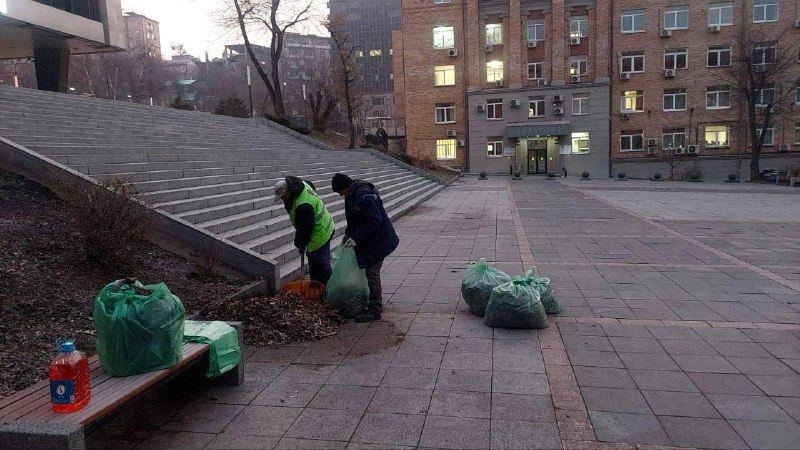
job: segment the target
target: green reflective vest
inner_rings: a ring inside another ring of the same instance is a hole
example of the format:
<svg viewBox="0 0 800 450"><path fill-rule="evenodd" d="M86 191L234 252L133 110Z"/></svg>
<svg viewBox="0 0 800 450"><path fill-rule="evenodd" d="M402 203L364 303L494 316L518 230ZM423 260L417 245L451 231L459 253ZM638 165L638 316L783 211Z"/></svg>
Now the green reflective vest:
<svg viewBox="0 0 800 450"><path fill-rule="evenodd" d="M331 215L318 195L308 184L304 182L305 187L295 200L290 212L290 220L293 226L296 226L296 211L297 207L303 204L309 204L313 209L315 222L311 237L306 249L307 252L312 252L322 247L330 238L334 229L334 222Z"/></svg>

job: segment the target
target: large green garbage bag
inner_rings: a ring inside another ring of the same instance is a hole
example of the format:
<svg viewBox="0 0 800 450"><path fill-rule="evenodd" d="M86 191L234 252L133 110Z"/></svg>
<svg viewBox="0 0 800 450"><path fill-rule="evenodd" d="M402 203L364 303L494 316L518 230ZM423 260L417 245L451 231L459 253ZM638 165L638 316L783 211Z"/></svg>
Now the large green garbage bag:
<svg viewBox="0 0 800 450"><path fill-rule="evenodd" d="M183 341L205 343L209 345L209 367L206 374L208 378L217 377L235 368L241 362L241 350L237 330L225 322L217 321L196 321L186 320Z"/></svg>
<svg viewBox="0 0 800 450"><path fill-rule="evenodd" d="M511 282L498 286L492 291L485 315L484 322L487 326L505 328L546 328L548 324L547 317L538 292L528 281L522 277L517 276Z"/></svg>
<svg viewBox="0 0 800 450"><path fill-rule="evenodd" d="M509 282L511 279L507 274L491 266L487 263L485 258L481 258L476 264L472 264L468 266L462 279L461 290L462 296L473 314L483 318L493 289L498 286Z"/></svg>
<svg viewBox="0 0 800 450"><path fill-rule="evenodd" d="M171 293L167 286L163 283L145 286L134 280L119 280L104 287L95 300L94 319L97 332L96 349L102 366L111 376L126 376L170 367L181 361L184 330L185 310L179 298Z"/></svg>
<svg viewBox="0 0 800 450"><path fill-rule="evenodd" d="M525 277L532 286L538 290L543 305L547 314L558 314L562 311L560 305L556 299L554 292L550 284L550 279L548 278L537 276L535 269L534 270L530 270L526 273Z"/></svg>
<svg viewBox="0 0 800 450"><path fill-rule="evenodd" d="M337 309L343 317L352 318L362 312L367 307L369 292L365 270L359 268L354 249L341 245L334 251L332 273L326 288L326 296L330 305Z"/></svg>

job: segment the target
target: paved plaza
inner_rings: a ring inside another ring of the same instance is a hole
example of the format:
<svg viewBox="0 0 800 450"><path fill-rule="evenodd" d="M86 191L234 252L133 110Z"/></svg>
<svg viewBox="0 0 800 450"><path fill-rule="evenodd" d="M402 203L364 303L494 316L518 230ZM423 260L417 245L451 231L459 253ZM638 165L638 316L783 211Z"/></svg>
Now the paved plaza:
<svg viewBox="0 0 800 450"><path fill-rule="evenodd" d="M730 184L597 180L478 180L460 181L396 222L402 245L385 265L383 280L386 308L383 321L370 324L349 323L332 339L276 348L246 348L246 383L235 388L178 382L119 412L88 437L94 447L137 448L631 448L657 446L716 448L798 448L800 438L800 188ZM490 329L470 313L458 294L465 265L483 256L513 276L535 266L551 280L564 311L543 330Z"/></svg>

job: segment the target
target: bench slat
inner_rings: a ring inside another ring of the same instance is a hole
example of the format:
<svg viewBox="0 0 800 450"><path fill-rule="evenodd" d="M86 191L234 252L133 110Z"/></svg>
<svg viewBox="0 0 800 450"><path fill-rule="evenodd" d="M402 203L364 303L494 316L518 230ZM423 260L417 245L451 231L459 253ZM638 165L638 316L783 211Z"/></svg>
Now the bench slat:
<svg viewBox="0 0 800 450"><path fill-rule="evenodd" d="M49 412L52 412L52 408L50 404L50 397L49 392L39 399L33 407L28 409L23 415L17 415L16 420L27 421L33 421L38 420L39 417L45 415ZM92 396L98 395L103 391L112 388L114 384L118 383L118 378L112 377L106 373L104 373L92 381Z"/></svg>
<svg viewBox="0 0 800 450"><path fill-rule="evenodd" d="M45 379L35 384L4 398L0 399L0 417L2 417L2 410L6 407L21 400L25 397L32 394L41 389L46 388L49 390L49 380ZM90 358L90 372L100 367L99 359L96 355Z"/></svg>

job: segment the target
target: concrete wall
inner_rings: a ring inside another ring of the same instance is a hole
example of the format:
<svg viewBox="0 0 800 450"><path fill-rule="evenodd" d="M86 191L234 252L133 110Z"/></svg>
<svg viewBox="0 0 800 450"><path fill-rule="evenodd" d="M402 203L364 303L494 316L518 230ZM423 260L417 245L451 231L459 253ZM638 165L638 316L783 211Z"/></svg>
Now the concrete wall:
<svg viewBox="0 0 800 450"><path fill-rule="evenodd" d="M673 179L681 179L687 170L696 166L702 169L704 181L713 181L717 182L726 180L731 173L736 173L737 165L737 158L732 156L728 157L690 157L686 156L675 160L676 164L673 171ZM612 161L612 173L614 177L620 171L625 172L628 178L642 178L646 179L652 177L655 172L660 172L666 180L670 175L670 160L658 159L649 160L633 159L627 159L621 160L617 159ZM794 167L800 167L800 152L793 153L762 155L760 162L760 169L774 169L783 170ZM741 180L748 180L750 171L749 165L750 161L749 156L744 154L741 165Z"/></svg>

